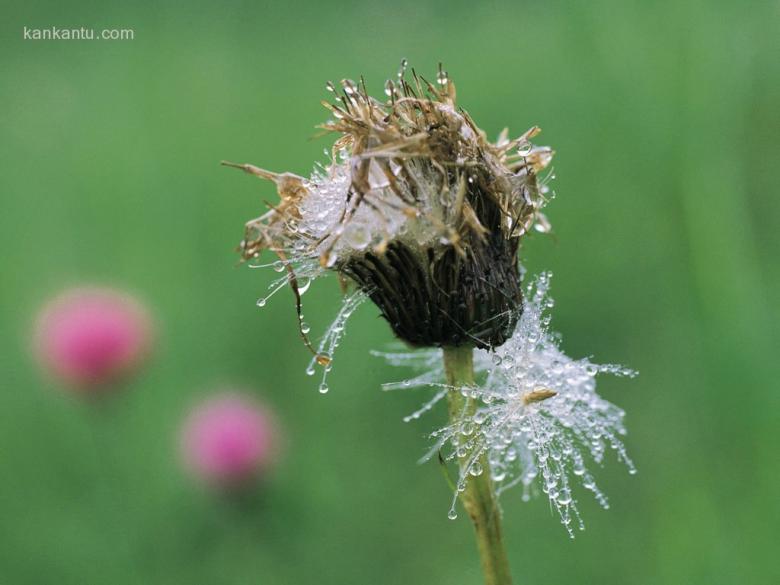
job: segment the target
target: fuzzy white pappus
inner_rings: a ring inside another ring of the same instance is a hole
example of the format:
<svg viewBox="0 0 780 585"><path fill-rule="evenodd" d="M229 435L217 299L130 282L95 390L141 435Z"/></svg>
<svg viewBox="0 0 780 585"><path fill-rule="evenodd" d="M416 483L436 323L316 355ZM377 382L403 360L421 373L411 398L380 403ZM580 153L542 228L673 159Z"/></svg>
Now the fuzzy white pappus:
<svg viewBox="0 0 780 585"><path fill-rule="evenodd" d="M474 365L478 381L475 385L456 388L443 383L444 376L440 349L409 353L374 352L393 364L425 371L415 378L384 385L385 390L431 386L437 390L433 398L404 420L415 420L452 392L461 392L470 401L476 401L476 408L465 408L461 416L431 434L434 444L422 460L427 460L440 453L443 460L461 460L450 516L454 518L458 492L464 490L469 476L489 473L499 495L513 486L522 485L523 500L528 500L538 486L558 513L569 534L574 535L573 525L583 530L573 486L576 482L591 493L604 508L608 507L607 498L597 486L589 466L602 464L608 451L613 451L632 474L636 471L621 438L625 434L624 411L597 394L595 377L601 372L634 378L637 372L621 366L596 364L585 358L575 360L564 354L559 347L559 337L549 330L551 300L548 295L550 275L544 272L527 290L525 306L512 337L496 351L475 350Z"/></svg>

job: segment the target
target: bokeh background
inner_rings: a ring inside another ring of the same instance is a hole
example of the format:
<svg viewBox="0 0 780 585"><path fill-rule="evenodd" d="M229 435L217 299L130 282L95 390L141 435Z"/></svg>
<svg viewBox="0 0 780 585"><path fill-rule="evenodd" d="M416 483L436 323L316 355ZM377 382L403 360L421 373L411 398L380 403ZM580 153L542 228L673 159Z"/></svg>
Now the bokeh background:
<svg viewBox="0 0 780 585"><path fill-rule="evenodd" d="M441 60L458 86L459 101L492 136L507 124L517 134L537 123L544 131L537 142L555 146L556 199L548 208L556 235L532 237L523 258L530 271L553 270L554 320L568 354L630 365L642 373L635 381L603 379L600 391L628 411L628 447L640 470L634 477L612 460L596 474L613 507L603 512L586 494L578 493L587 529L571 542L544 499L523 504L517 493L504 496L506 536L516 581L524 583L677 584L777 583L778 500L778 336L780 186L780 5L776 2L633 1L415 2L123 2L13 3L3 0L0 48L0 333L0 582L17 584L479 583L481 578L468 520L448 521L449 491L436 465L416 466L437 415L411 424L400 421L425 395L379 392L380 383L404 376L367 353L392 341L388 329L368 304L354 317L338 354L326 396L304 372L309 356L297 337L292 296L282 291L262 310L254 305L276 273L237 267L235 249L244 223L275 197L273 186L217 165L222 158L306 174L330 142L311 138L327 114L320 106L326 80L363 75L376 94L404 57L430 78ZM28 354L30 327L39 304L68 285L101 282L133 290L148 303L157 318L159 337L155 358L109 408L96 412L41 375ZM178 427L188 406L226 383L247 388L273 406L286 432L286 451L275 473L242 502L216 497L183 474L175 452ZM136 39L123 42L24 42L21 27L132 27ZM315 332L323 330L338 308L338 283L328 278L305 295L304 311Z"/></svg>

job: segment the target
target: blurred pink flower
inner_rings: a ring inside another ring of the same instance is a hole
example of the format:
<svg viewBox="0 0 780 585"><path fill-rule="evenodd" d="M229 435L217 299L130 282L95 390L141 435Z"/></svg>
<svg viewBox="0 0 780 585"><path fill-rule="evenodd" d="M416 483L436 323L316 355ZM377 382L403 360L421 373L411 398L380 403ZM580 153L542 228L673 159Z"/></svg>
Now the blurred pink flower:
<svg viewBox="0 0 780 585"><path fill-rule="evenodd" d="M264 406L249 398L236 393L225 392L213 397L201 403L194 409L185 422L182 433L182 454L185 464L194 475L210 484L220 487L235 487L267 471L273 464L276 458L278 442L278 434L272 413Z"/></svg>
<svg viewBox="0 0 780 585"><path fill-rule="evenodd" d="M103 389L134 371L148 355L151 348L152 332L151 320L147 311L136 299L124 292L108 288L85 287L67 290L46 304L39 314L34 336L34 349L39 362L56 377L78 391L90 392Z"/></svg>

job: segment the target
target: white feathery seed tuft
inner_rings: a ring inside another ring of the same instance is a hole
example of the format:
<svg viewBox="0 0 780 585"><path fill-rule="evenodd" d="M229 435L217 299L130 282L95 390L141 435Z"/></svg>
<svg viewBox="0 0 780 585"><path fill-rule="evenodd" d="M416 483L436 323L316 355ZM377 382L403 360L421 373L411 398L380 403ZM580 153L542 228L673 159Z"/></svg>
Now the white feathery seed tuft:
<svg viewBox="0 0 780 585"><path fill-rule="evenodd" d="M387 390L432 386L436 392L432 399L404 420L408 421L418 418L451 392L460 392L470 401L477 401L476 409L432 433L434 444L421 461L427 460L440 453L443 459L462 461L449 516L454 519L458 493L464 490L469 476L489 472L499 494L516 485L522 486L522 498L527 501L538 486L558 513L570 536L574 536L573 525L584 530L573 489L575 482L592 493L601 506L608 508L607 498L597 486L588 466L602 464L608 451L613 451L633 475L636 471L621 439L625 434L624 411L597 395L595 378L600 372L633 378L637 372L617 365L598 365L585 358L576 360L565 355L559 347L559 337L549 331L550 318L546 311L554 304L548 296L550 273L543 273L527 290L524 309L513 336L502 346L493 351L475 350L474 365L478 381L474 386L456 388L443 383L444 376L440 349L409 353L374 352L394 365L411 367L424 371L418 377L382 386ZM482 469L482 462L487 459L488 470Z"/></svg>

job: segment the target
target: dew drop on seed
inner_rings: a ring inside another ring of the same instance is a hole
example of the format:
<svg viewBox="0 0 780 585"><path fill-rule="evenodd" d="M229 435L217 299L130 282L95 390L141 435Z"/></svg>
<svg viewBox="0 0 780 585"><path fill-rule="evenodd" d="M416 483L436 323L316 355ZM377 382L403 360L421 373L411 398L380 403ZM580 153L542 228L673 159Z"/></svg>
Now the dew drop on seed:
<svg viewBox="0 0 780 585"><path fill-rule="evenodd" d="M346 238L349 244L358 250L362 250L369 246L371 239L371 234L364 226L357 226L348 231Z"/></svg>
<svg viewBox="0 0 780 585"><path fill-rule="evenodd" d="M408 60L404 58L401 62L397 77L401 80L403 78L406 72L408 65Z"/></svg>
<svg viewBox="0 0 780 585"><path fill-rule="evenodd" d="M447 72L442 69L440 63L437 76L437 80L438 84L442 85L446 85L448 82L448 76Z"/></svg>
<svg viewBox="0 0 780 585"><path fill-rule="evenodd" d="M507 474L503 470L501 471L496 471L491 474L491 479L496 482L500 482L504 480L505 479Z"/></svg>

